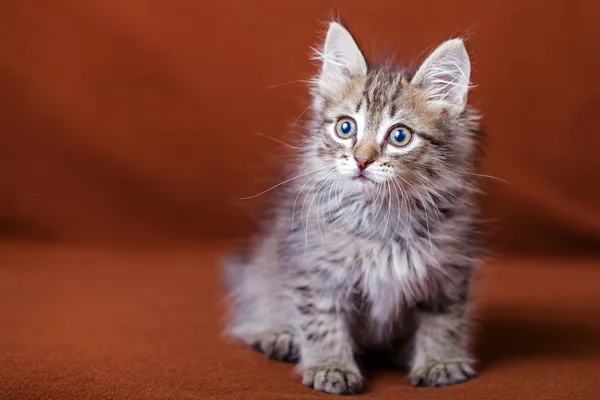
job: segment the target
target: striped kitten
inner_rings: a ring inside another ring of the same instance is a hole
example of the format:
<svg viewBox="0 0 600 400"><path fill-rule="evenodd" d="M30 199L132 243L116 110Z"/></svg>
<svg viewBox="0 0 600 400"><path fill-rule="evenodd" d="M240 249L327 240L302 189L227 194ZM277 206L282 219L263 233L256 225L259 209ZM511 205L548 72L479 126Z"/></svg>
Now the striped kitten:
<svg viewBox="0 0 600 400"><path fill-rule="evenodd" d="M470 281L477 255L475 182L478 148L478 116L467 104L471 60L460 38L447 41L434 50L414 74L390 65L369 65L349 32L339 23L331 22L320 57L323 67L313 86L312 120L288 183L282 184L269 216L249 250L231 257L225 264L227 282L234 305L227 333L274 359L299 362L303 383L320 391L337 394L358 393L365 387L356 357L371 350L384 350L410 369L410 381L417 386L441 386L459 383L475 376L474 361L467 348L467 312Z"/></svg>

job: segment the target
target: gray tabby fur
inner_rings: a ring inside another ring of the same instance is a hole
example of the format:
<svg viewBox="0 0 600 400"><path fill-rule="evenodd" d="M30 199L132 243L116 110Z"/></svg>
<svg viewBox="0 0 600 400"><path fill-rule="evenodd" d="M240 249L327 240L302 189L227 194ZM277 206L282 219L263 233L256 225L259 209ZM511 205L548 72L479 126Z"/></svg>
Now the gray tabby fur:
<svg viewBox="0 0 600 400"><path fill-rule="evenodd" d="M279 187L270 212L248 250L232 255L224 265L232 307L227 333L274 359L298 362L304 384L324 392L339 394L359 393L365 387L356 356L372 350L388 349L396 361L410 369L410 382L420 386L447 386L475 377L474 361L468 350L468 308L471 277L479 253L476 228L477 206L475 178L478 166L479 130L477 113L465 104L471 67L461 39L445 42L426 60L414 75L393 66L368 65L348 31L338 23L332 22L323 49L317 52L323 63L320 76L314 79L311 122L288 181ZM391 124L400 122L414 131L413 143L405 149L391 149L385 135ZM354 140L340 140L335 133L335 123L341 115L356 119L358 132ZM368 181L353 179L360 173L353 157L368 158L371 163L365 170Z"/></svg>

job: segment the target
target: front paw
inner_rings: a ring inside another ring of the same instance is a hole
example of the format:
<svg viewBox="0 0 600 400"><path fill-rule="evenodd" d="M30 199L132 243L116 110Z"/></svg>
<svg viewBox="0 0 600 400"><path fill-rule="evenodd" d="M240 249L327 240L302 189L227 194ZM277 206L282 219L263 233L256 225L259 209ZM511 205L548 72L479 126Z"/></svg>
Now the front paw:
<svg viewBox="0 0 600 400"><path fill-rule="evenodd" d="M363 389L363 378L359 373L351 371L339 365L329 365L325 366L320 366L309 368L303 373L303 378L302 383L319 391L332 394L345 395L350 395L360 393Z"/></svg>
<svg viewBox="0 0 600 400"><path fill-rule="evenodd" d="M433 387L454 385L469 380L477 375L470 361L450 361L448 362L436 362L420 367L415 368L411 371L410 376L411 383L415 386Z"/></svg>

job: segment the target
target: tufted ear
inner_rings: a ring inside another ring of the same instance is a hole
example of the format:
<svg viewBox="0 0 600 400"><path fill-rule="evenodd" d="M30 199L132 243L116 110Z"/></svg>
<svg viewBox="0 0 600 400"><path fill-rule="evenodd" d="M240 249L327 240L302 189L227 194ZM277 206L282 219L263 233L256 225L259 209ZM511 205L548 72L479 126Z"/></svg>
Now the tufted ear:
<svg viewBox="0 0 600 400"><path fill-rule="evenodd" d="M367 63L360 49L347 29L337 22L331 22L326 37L322 52L318 52L318 58L322 59L322 64L321 73L318 79L318 86L320 90L327 91L336 86L350 76L364 76L367 72Z"/></svg>
<svg viewBox="0 0 600 400"><path fill-rule="evenodd" d="M462 39L452 39L443 43L430 54L417 71L410 83L421 88L429 105L442 111L446 110L451 114L458 114L465 110L467 102L467 96L470 86L471 63Z"/></svg>

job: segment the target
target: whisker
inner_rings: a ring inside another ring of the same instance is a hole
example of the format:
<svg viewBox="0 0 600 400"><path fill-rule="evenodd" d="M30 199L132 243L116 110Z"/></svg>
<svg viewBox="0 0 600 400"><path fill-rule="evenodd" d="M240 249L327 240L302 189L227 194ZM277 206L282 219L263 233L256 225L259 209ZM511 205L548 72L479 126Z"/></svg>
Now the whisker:
<svg viewBox="0 0 600 400"><path fill-rule="evenodd" d="M448 191L445 191L436 186L432 180L420 173L416 171L416 175L427 182L429 185L433 186L435 190L435 194L439 196L448 202L454 200L460 200L464 201L468 205L472 206L474 205L465 198L460 198L459 196ZM472 190L479 193L483 193L478 189L470 186L458 185L457 189L458 188L466 191L468 190Z"/></svg>
<svg viewBox="0 0 600 400"><path fill-rule="evenodd" d="M333 171L330 177L326 181L322 191L320 197L321 214L320 214L323 225L326 229L327 226L325 206L329 207L329 201L326 195L328 191L331 187L336 178L337 171ZM319 230L322 230L318 219L318 224ZM317 215L318 213L318 205L317 207Z"/></svg>
<svg viewBox="0 0 600 400"><path fill-rule="evenodd" d="M301 147L292 145L284 142L280 140L266 134L259 132L253 132L254 135L263 137L268 139L274 142L282 145L292 149L297 150L301 149Z"/></svg>
<svg viewBox="0 0 600 400"><path fill-rule="evenodd" d="M398 198L399 207L398 214L398 219L395 227L394 230L390 236L389 234L389 238L385 245L381 248L381 251L387 247L396 234L401 220L402 212L402 206L407 200L404 195L402 191L402 190L398 193L396 181L392 179L392 184L394 184L394 189L396 193L396 198ZM402 199L402 204L400 204L400 196ZM405 223L405 231L406 229L407 223L406 225Z"/></svg>
<svg viewBox="0 0 600 400"><path fill-rule="evenodd" d="M313 81L309 80L293 80L295 81L284 82L279 84L271 85L270 85L265 88L270 89L271 89L275 88L292 84L297 83L302 83L309 84Z"/></svg>
<svg viewBox="0 0 600 400"><path fill-rule="evenodd" d="M392 197L391 188L387 180L385 183L386 192L388 199L388 205L386 213L382 222L384 226L384 232L381 236L376 246L374 246L368 256L369 257L375 253L376 249L378 249L387 233L388 229L388 224L391 213L391 199ZM370 239L374 234L368 237ZM379 232L379 226L377 230ZM381 253L381 249L379 253Z"/></svg>
<svg viewBox="0 0 600 400"><path fill-rule="evenodd" d="M380 212L383 205L383 200L379 202L379 199L380 196L383 190L381 185L378 185L378 189L377 194L375 201L375 203L376 205L378 201L379 203L379 205L378 209L374 217L373 218L373 223L376 223L377 220Z"/></svg>
<svg viewBox="0 0 600 400"><path fill-rule="evenodd" d="M365 224L357 233L362 233L366 231L374 225L377 221L378 214L382 207L383 206L381 206L383 202L379 202L379 197L380 197L382 190L381 185L377 185L377 191L376 195L370 197L376 197L371 199L373 202L375 208L377 206L378 201L380 205L375 215L370 218ZM370 234L368 238L371 238L375 233L376 235L376 230ZM372 214L368 213L369 217Z"/></svg>
<svg viewBox="0 0 600 400"><path fill-rule="evenodd" d="M330 172L323 178L324 180L317 190L312 199L307 210L307 226L308 224L308 220L310 217L310 211L314 202L323 188L324 188L327 183L332 175L335 174L335 170ZM320 225L319 219L318 206L317 207L317 215L316 217L318 229L321 236L322 242L324 242ZM308 234L306 234L306 241L308 241Z"/></svg>
<svg viewBox="0 0 600 400"><path fill-rule="evenodd" d="M429 200L429 202L428 202L432 207L436 215L437 220L440 221L440 218L441 214L439 208L435 203L429 192L430 188L429 188L425 190L424 190ZM417 171L414 173L419 177L426 181L429 185L433 186L435 192L438 194L443 191L431 180ZM416 191L414 187L412 188Z"/></svg>
<svg viewBox="0 0 600 400"><path fill-rule="evenodd" d="M304 224L305 236L305 246L303 258L303 260L306 253L308 245L308 237L309 219L310 215L304 213L307 198L311 194L313 190L320 182L317 180L311 187L308 191L302 202L302 206L300 214L302 219L306 214L306 223ZM314 200L314 196L313 194L313 198Z"/></svg>
<svg viewBox="0 0 600 400"><path fill-rule="evenodd" d="M520 190L516 186L509 182L504 179L495 176L483 174L471 173L465 172L466 174L475 176L488 178L491 179L497 180L506 184L517 190Z"/></svg>
<svg viewBox="0 0 600 400"><path fill-rule="evenodd" d="M291 131L293 130L295 126L302 117L308 110L311 106L311 104L309 104L296 119L292 125L291 126L289 130Z"/></svg>
<svg viewBox="0 0 600 400"><path fill-rule="evenodd" d="M340 187L340 185L343 181L343 177L342 177L338 180L336 189L340 189L337 197L336 198L337 205L340 215L352 230L355 234L357 230L353 227L351 222L347 222L349 221L347 216L346 215L345 210L341 202L341 200L343 193L343 187Z"/></svg>
<svg viewBox="0 0 600 400"><path fill-rule="evenodd" d="M427 190L426 192L425 192L429 200L428 202L432 207L435 213L437 220L440 221L441 214L439 208L435 203L431 195Z"/></svg>
<svg viewBox="0 0 600 400"><path fill-rule="evenodd" d="M330 196L324 199L329 189L329 193L330 193L332 185L336 178L335 173L329 178L327 179L326 184L323 191L321 195L320 204L320 214L319 211L319 203L317 206L317 215L318 219L317 220L319 231L321 235L322 243L324 246L324 241L321 229L321 224L318 218L322 219L323 225L326 231L327 226L326 213L326 206L329 207Z"/></svg>
<svg viewBox="0 0 600 400"><path fill-rule="evenodd" d="M340 184L345 177L341 174L334 178L330 185L327 202L329 211L329 218L334 222L334 215L336 202L339 200L340 193L342 193L338 190L339 186L339 182ZM332 193L335 196L332 201ZM340 212L341 215L341 209Z"/></svg>
<svg viewBox="0 0 600 400"><path fill-rule="evenodd" d="M398 186L402 193L403 197L406 196L406 200L408 212L408 216L402 236L405 238L409 227L412 222L412 208L410 200L408 193L405 189L400 182L395 179L394 180L394 181Z"/></svg>
<svg viewBox="0 0 600 400"><path fill-rule="evenodd" d="M311 177L302 185L296 196L293 204L292 215L291 227L291 231L293 231L296 211L296 204L298 199L300 195L304 193L303 191L305 186L314 178L316 177L316 175ZM328 168L332 168L330 167L326 167L315 171L317 172L321 171L323 169ZM302 214L301 217L302 219Z"/></svg>
<svg viewBox="0 0 600 400"><path fill-rule="evenodd" d="M430 229L429 224L427 212L427 204L423 199L419 192L407 181L399 175L397 175L399 178L412 188L414 192L418 195L422 203L425 214L426 224L430 247L432 255L433 257L433 247L431 239Z"/></svg>
<svg viewBox="0 0 600 400"><path fill-rule="evenodd" d="M331 168L328 165L327 167L323 167L316 170L315 170L298 175L292 178L288 179L273 186L255 195L246 197L239 198L239 200L246 200L258 197L284 184L299 178L322 170L327 168Z"/></svg>
<svg viewBox="0 0 600 400"><path fill-rule="evenodd" d="M306 223L304 227L305 233L305 246L302 258L300 264L301 265L303 264L306 254L308 246L308 235L310 215L310 209L312 205L322 186L320 186L317 191L313 196L308 209L306 213ZM304 210L308 196L319 183L318 179L311 187L306 194L303 199L301 213L301 218L305 215ZM331 175L335 171L331 171L325 176L327 177ZM333 169L335 167L328 167ZM318 222L318 215L317 220Z"/></svg>
<svg viewBox="0 0 600 400"><path fill-rule="evenodd" d="M390 195L392 193L388 193L387 194L386 189L390 189L389 188L386 181L385 184L382 184L380 189L383 195L380 204L380 206L377 212L378 216L381 209L382 209L385 202L385 197ZM371 239L374 236L379 232L381 227L385 224L387 215L390 211L388 206L386 213L381 221L378 225L368 237L367 239Z"/></svg>
<svg viewBox="0 0 600 400"><path fill-rule="evenodd" d="M340 176L336 178L334 176L334 181L331 183L329 191L328 198L327 202L329 206L329 216L332 221L334 220L333 215L333 208L331 204L331 198L332 190L342 178L342 176Z"/></svg>

